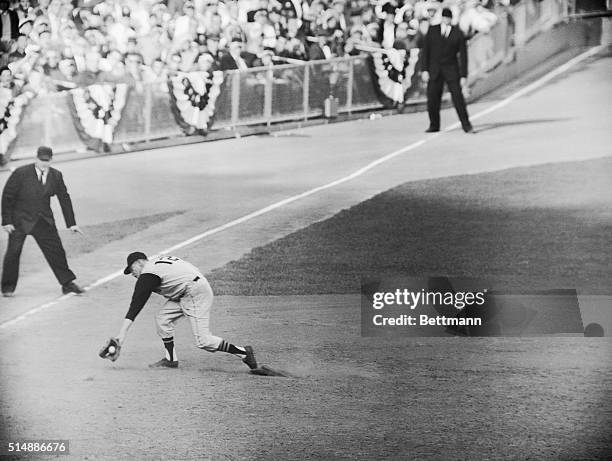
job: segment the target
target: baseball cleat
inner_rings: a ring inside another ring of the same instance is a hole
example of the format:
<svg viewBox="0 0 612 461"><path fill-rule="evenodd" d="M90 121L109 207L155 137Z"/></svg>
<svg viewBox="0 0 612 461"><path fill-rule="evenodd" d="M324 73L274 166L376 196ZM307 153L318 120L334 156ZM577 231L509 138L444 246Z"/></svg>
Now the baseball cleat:
<svg viewBox="0 0 612 461"><path fill-rule="evenodd" d="M257 367L257 362L255 358L254 350L253 350L252 346L245 346L246 356L242 361L251 369L256 369Z"/></svg>
<svg viewBox="0 0 612 461"><path fill-rule="evenodd" d="M12 297L14 296L14 292L12 291L3 291L2 294L4 297Z"/></svg>
<svg viewBox="0 0 612 461"><path fill-rule="evenodd" d="M164 357L160 360L154 363L149 365L149 368L178 368L178 361L171 361Z"/></svg>

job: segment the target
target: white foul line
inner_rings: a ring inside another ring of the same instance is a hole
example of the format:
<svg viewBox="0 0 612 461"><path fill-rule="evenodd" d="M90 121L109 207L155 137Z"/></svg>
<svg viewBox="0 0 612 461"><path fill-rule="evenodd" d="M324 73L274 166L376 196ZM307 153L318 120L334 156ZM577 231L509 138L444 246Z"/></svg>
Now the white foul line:
<svg viewBox="0 0 612 461"><path fill-rule="evenodd" d="M415 142L409 145L385 155L371 162L365 166L348 175L331 182L279 201L222 225L199 234L173 246L160 251L159 254L168 254L210 236L236 226L289 204L328 189L332 188L356 178L384 163L398 156L417 148L441 135L439 133ZM473 120L480 118L509 104L513 101L538 88L569 69L579 63L603 50L604 46L599 45L590 49L558 67L537 80L519 90L501 101L469 117ZM10 320L0 324L0 329L4 329L57 304L74 295L68 294L30 310ZM84 288L88 290L106 283L122 275L123 271L118 271L101 278ZM459 127L461 123L457 122L448 127L443 131L447 132Z"/></svg>

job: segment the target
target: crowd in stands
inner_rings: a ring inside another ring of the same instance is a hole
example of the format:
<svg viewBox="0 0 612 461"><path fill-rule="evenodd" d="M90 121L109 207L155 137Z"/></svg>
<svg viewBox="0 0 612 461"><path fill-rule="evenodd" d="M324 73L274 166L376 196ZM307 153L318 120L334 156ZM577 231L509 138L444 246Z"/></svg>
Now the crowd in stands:
<svg viewBox="0 0 612 461"><path fill-rule="evenodd" d="M77 0L0 0L0 92L11 95L26 87L37 94L64 90L99 82L124 83L135 85L164 81L178 72L225 70L355 55L372 48L389 48L410 49L418 46L429 25L438 22L442 7L450 7L454 12L454 20L468 37L487 30L496 22L493 0L303 0Z"/></svg>

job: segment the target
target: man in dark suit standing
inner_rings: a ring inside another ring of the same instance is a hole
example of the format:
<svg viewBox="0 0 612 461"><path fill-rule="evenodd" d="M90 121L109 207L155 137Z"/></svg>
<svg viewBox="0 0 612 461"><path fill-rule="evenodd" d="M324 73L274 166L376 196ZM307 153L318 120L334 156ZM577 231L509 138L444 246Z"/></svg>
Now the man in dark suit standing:
<svg viewBox="0 0 612 461"><path fill-rule="evenodd" d="M67 227L73 232L82 233L76 224L71 200L60 171L50 167L52 152L50 147L40 146L37 152L37 159L35 163L19 167L11 175L5 185L2 196L2 227L9 235L8 244L4 259L1 287L3 296L8 297L13 296L18 280L20 255L27 235L32 235L36 241L60 284L64 294L72 293L79 294L85 292L74 282L76 278L73 272L69 269L65 252L56 227L50 204L50 197L57 195Z"/></svg>
<svg viewBox="0 0 612 461"><path fill-rule="evenodd" d="M468 133L474 133L467 111L462 89L467 83L467 49L465 37L459 28L451 25L452 11L445 7L442 11L442 21L440 25L430 26L424 41L422 52L422 80L427 83L427 102L430 124L426 132L438 132L440 128L440 108L443 88L445 81L451 95L453 103L464 131Z"/></svg>

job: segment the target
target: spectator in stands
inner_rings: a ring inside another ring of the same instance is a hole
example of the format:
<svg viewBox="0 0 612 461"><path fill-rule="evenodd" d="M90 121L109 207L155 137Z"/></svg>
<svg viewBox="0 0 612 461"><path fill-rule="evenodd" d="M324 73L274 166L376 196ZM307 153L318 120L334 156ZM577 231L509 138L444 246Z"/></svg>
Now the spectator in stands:
<svg viewBox="0 0 612 461"><path fill-rule="evenodd" d="M256 28L251 30L247 34L247 41L245 46L245 50L255 54L259 54L263 49L263 34L259 33Z"/></svg>
<svg viewBox="0 0 612 461"><path fill-rule="evenodd" d="M141 92L143 89L144 72L142 55L136 52L134 52L125 54L125 66L127 82L128 83L133 86L135 86L137 91Z"/></svg>
<svg viewBox="0 0 612 461"><path fill-rule="evenodd" d="M308 49L308 60L317 60L330 59L332 55L331 51L327 43L327 38L324 32L321 33L315 37L309 38L310 45Z"/></svg>
<svg viewBox="0 0 612 461"><path fill-rule="evenodd" d="M26 54L25 55L25 51L27 44L27 37L21 33L17 38L12 48L12 50L8 56L8 62L10 63L24 58Z"/></svg>
<svg viewBox="0 0 612 461"><path fill-rule="evenodd" d="M283 16L278 8L271 8L268 14L268 19L270 23L274 30L275 37L285 36L287 32L287 25L288 19L284 16Z"/></svg>
<svg viewBox="0 0 612 461"><path fill-rule="evenodd" d="M43 66L44 73L53 80L59 80L61 76L59 69L59 64L61 56L57 50L52 48L50 48L45 51L46 62Z"/></svg>
<svg viewBox="0 0 612 461"><path fill-rule="evenodd" d="M288 41L286 37L281 36L277 38L276 44L274 52L276 56L283 57L288 57L287 50L287 45Z"/></svg>
<svg viewBox="0 0 612 461"><path fill-rule="evenodd" d="M248 23L256 21L255 20L255 15L258 11L262 10L264 11L268 11L269 7L269 0L259 0L256 6L247 12L246 17L246 19Z"/></svg>
<svg viewBox="0 0 612 461"><path fill-rule="evenodd" d="M337 13L333 10L326 10L325 14L324 12L325 21L323 25L323 29L328 37L331 39L333 37L344 37L344 32L341 27L339 22Z"/></svg>
<svg viewBox="0 0 612 461"><path fill-rule="evenodd" d="M417 48L417 32L413 29L411 29L408 23L404 22L400 22L397 26L395 32L395 40L393 44L393 48L408 51L413 48Z"/></svg>
<svg viewBox="0 0 612 461"><path fill-rule="evenodd" d="M345 47L345 52L352 56L353 55L358 55L360 52L357 46L364 44L364 37L363 39L364 29L367 34L367 29L359 27L356 27L351 30L349 38L347 40L347 44ZM348 46L348 50L346 49Z"/></svg>
<svg viewBox="0 0 612 461"><path fill-rule="evenodd" d="M26 19L22 21L21 21L19 25L19 34L26 35L24 36L29 37L30 33L32 32L33 28L34 21L31 19Z"/></svg>
<svg viewBox="0 0 612 461"><path fill-rule="evenodd" d="M155 84L152 88L154 93L166 93L168 90L167 82L168 78L168 71L164 63L161 59L157 59L149 66L145 66L145 70L143 76L143 82L146 84Z"/></svg>
<svg viewBox="0 0 612 461"><path fill-rule="evenodd" d="M85 63L85 67L80 73L80 84L83 86L87 86L96 83L98 80L98 75L100 71L100 67L101 57L100 53L95 49L91 49L84 55Z"/></svg>
<svg viewBox="0 0 612 461"><path fill-rule="evenodd" d="M200 52L199 46L198 42L194 41L189 41L191 42L186 42L186 46L182 50L180 54L182 59L180 70L185 72L189 72L193 70L196 60Z"/></svg>
<svg viewBox="0 0 612 461"><path fill-rule="evenodd" d="M396 7L389 2L386 2L382 8L382 12L384 15L384 19L380 20L379 23L378 35L376 40L383 48L387 49L392 48L395 40L395 33L396 25L395 21Z"/></svg>
<svg viewBox="0 0 612 461"><path fill-rule="evenodd" d="M246 31L246 27L243 27L239 25L234 25L230 24L225 28L220 36L220 49L224 51L229 50L229 45L232 41L236 40L240 41L245 45L248 41L248 36Z"/></svg>
<svg viewBox="0 0 612 461"><path fill-rule="evenodd" d="M127 80L126 75L125 64L123 56L118 50L111 50L103 61L101 61L99 77L99 82L114 83L125 83Z"/></svg>
<svg viewBox="0 0 612 461"><path fill-rule="evenodd" d="M334 30L328 41L330 50L332 57L344 56L344 50L345 44L344 33L339 29L334 29Z"/></svg>
<svg viewBox="0 0 612 461"><path fill-rule="evenodd" d="M127 52L127 47L128 39L136 36L136 33L130 22L130 9L123 9L121 14L116 20L114 16L107 16L105 25L107 34L106 34L111 40L112 46L117 49L122 53Z"/></svg>
<svg viewBox="0 0 612 461"><path fill-rule="evenodd" d="M57 91L61 91L73 89L79 86L79 78L74 60L70 59L64 59L59 62L58 67L59 72L57 76L58 77L54 82Z"/></svg>
<svg viewBox="0 0 612 461"><path fill-rule="evenodd" d="M0 54L8 54L10 51L14 40L16 40L19 34L19 18L17 12L9 8L10 4L8 0L0 0Z"/></svg>
<svg viewBox="0 0 612 461"><path fill-rule="evenodd" d="M140 38L138 42L138 48L143 57L145 64L149 65L157 59L159 58L163 58L164 49L169 48L170 39L160 25L155 25L150 28L148 33Z"/></svg>
<svg viewBox="0 0 612 461"><path fill-rule="evenodd" d="M349 37L346 41L344 51L344 56L355 56L360 54L360 53L359 49L355 46L357 45L357 41L353 37Z"/></svg>
<svg viewBox="0 0 612 461"><path fill-rule="evenodd" d="M460 28L466 37L470 38L479 32L484 33L489 32L491 28L497 21L497 16L493 13L485 8L481 2L476 0L467 0L464 6L464 9L458 22Z"/></svg>
<svg viewBox="0 0 612 461"><path fill-rule="evenodd" d="M381 47L381 39L382 35L380 31L380 24L373 22L372 23L368 23L366 27L367 33L364 37L364 44L368 46Z"/></svg>
<svg viewBox="0 0 612 461"><path fill-rule="evenodd" d="M195 8L193 2L186 2L183 7L183 14L176 19L173 26L174 33L173 38L174 43L178 44L182 43L186 40L190 41L196 37L198 25L195 14Z"/></svg>
<svg viewBox="0 0 612 461"><path fill-rule="evenodd" d="M259 23L261 27L262 41L262 48L270 50L275 48L277 36L276 29L270 22L268 18L268 12L261 10L255 14L255 23Z"/></svg>
<svg viewBox="0 0 612 461"><path fill-rule="evenodd" d="M257 56L251 53L242 51L243 47L243 43L238 39L234 39L229 45L228 52L222 55L220 61L220 70L232 70L236 69L243 70L251 66L249 66L248 62L252 63Z"/></svg>
<svg viewBox="0 0 612 461"><path fill-rule="evenodd" d="M180 66L182 61L180 55L175 53L173 53L168 56L166 63L168 76L172 76L176 75L179 71Z"/></svg>
<svg viewBox="0 0 612 461"><path fill-rule="evenodd" d="M284 56L291 59L304 61L307 60L307 55L304 43L300 40L296 38L290 38L286 40L285 48L285 52Z"/></svg>
<svg viewBox="0 0 612 461"><path fill-rule="evenodd" d="M30 0L20 0L14 10L17 14L19 19L20 24L25 20L31 16L33 12L33 9L30 4Z"/></svg>
<svg viewBox="0 0 612 461"><path fill-rule="evenodd" d="M215 60L211 54L207 53L203 53L198 56L196 63L196 67L194 70L198 72L211 72L215 70L216 65Z"/></svg>
<svg viewBox="0 0 612 461"><path fill-rule="evenodd" d="M47 16L48 14L48 9L50 2L50 0L38 0L38 5L32 10L31 15L32 17Z"/></svg>
<svg viewBox="0 0 612 461"><path fill-rule="evenodd" d="M205 31L219 34L218 28L222 29L226 27L231 23L231 19L224 4L219 2L218 0L207 0L205 10L201 16L201 23L203 26Z"/></svg>
<svg viewBox="0 0 612 461"><path fill-rule="evenodd" d="M17 87L15 84L11 70L7 66L0 68L0 100L4 101L9 100L17 94Z"/></svg>
<svg viewBox="0 0 612 461"><path fill-rule="evenodd" d="M349 29L350 23L350 13L346 7L346 0L333 0L332 4L332 8L338 21L339 26L342 31L345 32Z"/></svg>
<svg viewBox="0 0 612 461"><path fill-rule="evenodd" d="M206 41L206 45L207 51L214 59L218 68L221 53L220 52L220 45L218 36L208 36L207 34Z"/></svg>

